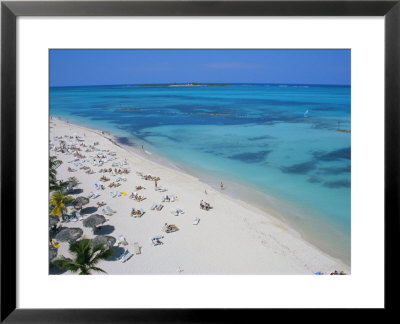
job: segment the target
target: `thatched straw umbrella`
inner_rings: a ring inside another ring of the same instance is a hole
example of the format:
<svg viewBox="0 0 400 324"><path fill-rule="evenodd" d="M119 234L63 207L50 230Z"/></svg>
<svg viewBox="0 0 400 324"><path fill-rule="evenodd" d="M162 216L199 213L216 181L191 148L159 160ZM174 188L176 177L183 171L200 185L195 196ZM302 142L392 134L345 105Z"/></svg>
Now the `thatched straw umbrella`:
<svg viewBox="0 0 400 324"><path fill-rule="evenodd" d="M60 241L63 242L70 241L74 241L81 237L83 234L83 230L80 228L62 228L60 232L56 234L55 239Z"/></svg>
<svg viewBox="0 0 400 324"><path fill-rule="evenodd" d="M116 242L116 240L114 237L110 236L97 235L92 241L92 245L93 247L97 245L98 244L103 244L109 247L113 247Z"/></svg>
<svg viewBox="0 0 400 324"><path fill-rule="evenodd" d="M58 224L59 222L59 221L58 217L50 216L49 217L49 227L53 227L53 226Z"/></svg>
<svg viewBox="0 0 400 324"><path fill-rule="evenodd" d="M66 181L61 182L61 186L65 188L72 188L79 184L79 181L76 179L69 179Z"/></svg>
<svg viewBox="0 0 400 324"><path fill-rule="evenodd" d="M103 215L95 214L94 214L83 220L83 226L92 228L93 232L96 228L96 226L103 224L105 221L106 223L106 219Z"/></svg>
<svg viewBox="0 0 400 324"><path fill-rule="evenodd" d="M58 251L58 249L50 245L49 246L49 260L50 260L54 259L57 255Z"/></svg>
<svg viewBox="0 0 400 324"><path fill-rule="evenodd" d="M89 203L89 198L82 196L81 196L74 199L71 202L71 204L76 208L80 208L81 210L82 206L83 206Z"/></svg>

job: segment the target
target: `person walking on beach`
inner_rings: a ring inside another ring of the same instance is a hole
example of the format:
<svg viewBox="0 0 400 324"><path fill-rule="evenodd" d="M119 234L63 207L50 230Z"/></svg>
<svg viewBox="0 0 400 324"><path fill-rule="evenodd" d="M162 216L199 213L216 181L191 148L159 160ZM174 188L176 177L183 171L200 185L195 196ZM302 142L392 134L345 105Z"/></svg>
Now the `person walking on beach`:
<svg viewBox="0 0 400 324"><path fill-rule="evenodd" d="M157 180L155 180L155 186L157 189Z"/></svg>
<svg viewBox="0 0 400 324"><path fill-rule="evenodd" d="M223 189L223 183L221 181L220 187L222 191Z"/></svg>

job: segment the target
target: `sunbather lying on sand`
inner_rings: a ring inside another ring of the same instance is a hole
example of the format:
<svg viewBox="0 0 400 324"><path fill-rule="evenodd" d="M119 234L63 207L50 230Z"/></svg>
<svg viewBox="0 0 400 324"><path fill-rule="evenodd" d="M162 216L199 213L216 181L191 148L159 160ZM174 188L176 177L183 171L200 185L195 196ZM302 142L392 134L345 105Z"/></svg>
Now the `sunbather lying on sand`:
<svg viewBox="0 0 400 324"><path fill-rule="evenodd" d="M176 225L172 224L168 225L169 224L165 223L164 228L163 230L167 233L169 233L174 232L178 230L178 227Z"/></svg>
<svg viewBox="0 0 400 324"><path fill-rule="evenodd" d="M136 215L140 216L142 214L140 210L136 210L135 208L132 208L131 212L131 216L136 216Z"/></svg>
<svg viewBox="0 0 400 324"><path fill-rule="evenodd" d="M211 210L211 208L210 204L205 202L202 200L201 200L200 204L200 208L204 210L207 210L207 212L210 208Z"/></svg>

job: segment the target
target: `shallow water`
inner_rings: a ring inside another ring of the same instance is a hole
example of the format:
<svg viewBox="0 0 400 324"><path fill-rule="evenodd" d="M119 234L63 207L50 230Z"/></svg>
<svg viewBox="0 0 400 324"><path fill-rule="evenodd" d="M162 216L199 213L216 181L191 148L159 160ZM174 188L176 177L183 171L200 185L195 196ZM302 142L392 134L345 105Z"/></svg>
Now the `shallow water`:
<svg viewBox="0 0 400 324"><path fill-rule="evenodd" d="M272 85L235 85L224 86L168 87L115 86L50 88L50 115L66 118L73 122L112 132L125 144L144 144L146 150L168 158L185 170L216 187L222 180L231 193L262 206L265 197L271 197L276 208L283 210L283 217L311 241L350 263L351 142L351 134L337 129L350 129L351 108L350 103L351 87ZM305 110L309 110L309 118L304 117ZM271 199L264 204L271 206ZM250 188L257 191L247 190L242 188Z"/></svg>

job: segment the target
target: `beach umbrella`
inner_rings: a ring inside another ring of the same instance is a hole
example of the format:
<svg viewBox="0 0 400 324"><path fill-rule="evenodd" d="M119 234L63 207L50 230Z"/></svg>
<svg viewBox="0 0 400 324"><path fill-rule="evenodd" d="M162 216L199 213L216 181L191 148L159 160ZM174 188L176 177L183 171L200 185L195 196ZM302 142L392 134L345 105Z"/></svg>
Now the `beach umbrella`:
<svg viewBox="0 0 400 324"><path fill-rule="evenodd" d="M51 260L55 258L56 257L58 252L57 253L57 248L53 247L54 246L49 245L49 260Z"/></svg>
<svg viewBox="0 0 400 324"><path fill-rule="evenodd" d="M51 227L58 224L59 220L58 217L50 216L49 217L49 227Z"/></svg>
<svg viewBox="0 0 400 324"><path fill-rule="evenodd" d="M76 186L78 183L79 185L79 181L77 180L66 180L68 181L63 181L61 184L61 186L65 188L66 187L72 188Z"/></svg>
<svg viewBox="0 0 400 324"><path fill-rule="evenodd" d="M71 202L71 204L76 208L83 208L81 207L89 203L89 198L82 196L81 196L74 199Z"/></svg>
<svg viewBox="0 0 400 324"><path fill-rule="evenodd" d="M116 242L116 238L115 238L111 236L107 236L99 235L100 236L96 236L92 241L92 247L96 246L98 244L103 244L108 246L109 247L113 247Z"/></svg>
<svg viewBox="0 0 400 324"><path fill-rule="evenodd" d="M62 242L70 241L74 241L81 237L83 234L83 230L80 228L62 228L59 233L56 234L55 239Z"/></svg>
<svg viewBox="0 0 400 324"><path fill-rule="evenodd" d="M96 214L94 214L83 220L83 226L87 227L91 227L94 230L95 227L106 222L106 218L102 215Z"/></svg>

